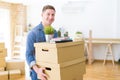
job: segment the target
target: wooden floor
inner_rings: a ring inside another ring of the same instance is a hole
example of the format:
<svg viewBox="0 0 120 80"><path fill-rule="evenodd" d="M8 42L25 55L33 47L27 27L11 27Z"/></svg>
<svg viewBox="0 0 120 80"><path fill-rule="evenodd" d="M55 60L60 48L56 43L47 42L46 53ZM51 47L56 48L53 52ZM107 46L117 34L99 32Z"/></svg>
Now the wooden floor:
<svg viewBox="0 0 120 80"><path fill-rule="evenodd" d="M84 80L120 80L120 63L115 63L115 66L112 65L112 62L108 61L110 62L108 62L104 65L103 66L103 61L96 61L91 65L86 64L86 74L84 74L83 79ZM25 78L23 77L20 79L18 80L25 80Z"/></svg>
<svg viewBox="0 0 120 80"><path fill-rule="evenodd" d="M88 65L87 63L86 70L86 74L84 76L83 80L120 80L120 63L115 63L115 66L113 66L111 61L109 61L104 65L103 66L103 61L95 61L92 65Z"/></svg>

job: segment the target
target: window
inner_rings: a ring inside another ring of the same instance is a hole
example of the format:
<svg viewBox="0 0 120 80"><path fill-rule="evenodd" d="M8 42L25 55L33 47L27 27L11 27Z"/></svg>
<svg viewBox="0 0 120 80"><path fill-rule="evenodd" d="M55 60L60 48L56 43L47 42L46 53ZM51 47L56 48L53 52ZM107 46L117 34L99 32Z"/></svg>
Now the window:
<svg viewBox="0 0 120 80"><path fill-rule="evenodd" d="M10 41L10 11L9 10L4 8L0 8L0 42L5 42L5 47L7 48L7 52L8 54L6 55L10 56L11 54Z"/></svg>

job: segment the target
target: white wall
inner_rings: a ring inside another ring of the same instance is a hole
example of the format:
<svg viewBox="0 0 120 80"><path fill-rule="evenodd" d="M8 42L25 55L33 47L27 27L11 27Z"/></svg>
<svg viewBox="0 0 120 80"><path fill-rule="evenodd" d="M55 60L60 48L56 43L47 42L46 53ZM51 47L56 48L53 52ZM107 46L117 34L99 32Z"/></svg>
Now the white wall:
<svg viewBox="0 0 120 80"><path fill-rule="evenodd" d="M57 11L56 16L56 20L53 25L55 26L53 27L60 27L62 26L69 30L72 35L76 30L80 30L84 32L85 34L85 36L87 36L88 30L91 29L93 30L93 37L100 37L104 38L109 37L116 37L116 16L117 18L116 9L116 0L76 0L56 1L52 0L54 1L48 1L37 0L30 3L30 7L28 7L28 23L33 23L31 24L36 25L40 22L41 18L41 12L42 6L46 4L50 4L54 5ZM79 10L75 10L74 8L76 8ZM72 4L72 7L69 7L71 6ZM73 8L74 9L70 9L72 8ZM74 28L74 32L73 30Z"/></svg>
<svg viewBox="0 0 120 80"><path fill-rule="evenodd" d="M120 30L119 32L120 28L120 0L118 0L117 7L117 17L118 15L117 20L117 36L120 37Z"/></svg>
<svg viewBox="0 0 120 80"><path fill-rule="evenodd" d="M28 5L28 20L27 18L28 24L30 23L34 26L41 22L41 10L43 6L43 5L47 4L51 4L54 6L55 6L57 12L56 13L56 19L54 23L53 22L53 26L57 29L60 27L64 27L65 29L69 31L69 34L72 38L77 30L79 30L83 32L85 37L88 37L88 31L91 29L93 32L93 37L98 38L119 38L120 36L120 27L119 29L120 22L119 24L120 16L120 5L119 7L120 1L118 0L63 0L56 0L58 1L52 0L47 1L43 0L39 0L33 1L31 0ZM99 49L94 49L94 55L96 59L103 59L104 54L104 50L103 45L97 46L99 45L95 45L95 48L101 48ZM120 55L119 56L120 51L118 51L120 47L119 45L114 45L114 50L113 50L115 55L115 59L118 60Z"/></svg>

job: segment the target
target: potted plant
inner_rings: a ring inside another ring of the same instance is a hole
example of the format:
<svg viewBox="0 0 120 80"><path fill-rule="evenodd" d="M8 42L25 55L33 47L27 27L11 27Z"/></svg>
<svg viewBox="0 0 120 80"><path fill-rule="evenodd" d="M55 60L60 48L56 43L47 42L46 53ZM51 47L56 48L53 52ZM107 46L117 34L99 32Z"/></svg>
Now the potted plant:
<svg viewBox="0 0 120 80"><path fill-rule="evenodd" d="M76 41L83 40L83 36L82 32L78 31L75 33L75 39L74 40Z"/></svg>
<svg viewBox="0 0 120 80"><path fill-rule="evenodd" d="M76 33L76 37L81 37L82 39L82 32L78 31Z"/></svg>
<svg viewBox="0 0 120 80"><path fill-rule="evenodd" d="M77 30L76 34L82 34L82 32L78 31Z"/></svg>
<svg viewBox="0 0 120 80"><path fill-rule="evenodd" d="M51 26L46 26L44 29L45 36L46 38L47 43L48 42L53 38L54 32L54 28Z"/></svg>

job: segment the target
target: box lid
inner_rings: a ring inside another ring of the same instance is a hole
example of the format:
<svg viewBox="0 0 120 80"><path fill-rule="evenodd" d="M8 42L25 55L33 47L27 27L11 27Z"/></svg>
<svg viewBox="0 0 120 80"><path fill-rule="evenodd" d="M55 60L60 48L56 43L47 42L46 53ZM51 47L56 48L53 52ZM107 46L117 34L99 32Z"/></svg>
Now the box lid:
<svg viewBox="0 0 120 80"><path fill-rule="evenodd" d="M59 43L52 43L44 42L34 43L34 46L37 47L52 47L53 48L64 47L77 45L84 44L84 41L74 41L76 42L71 42Z"/></svg>

